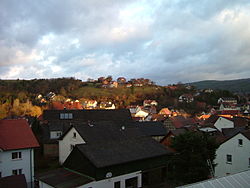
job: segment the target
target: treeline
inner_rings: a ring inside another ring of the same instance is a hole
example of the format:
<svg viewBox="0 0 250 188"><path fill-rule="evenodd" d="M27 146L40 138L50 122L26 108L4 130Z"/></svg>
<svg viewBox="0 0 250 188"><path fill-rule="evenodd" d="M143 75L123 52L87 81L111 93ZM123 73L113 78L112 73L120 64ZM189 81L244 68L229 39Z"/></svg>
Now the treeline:
<svg viewBox="0 0 250 188"><path fill-rule="evenodd" d="M173 86L174 87L151 85L147 85L140 87L130 86L132 87L105 88L101 88L99 82L83 82L80 80L73 78L59 78L55 79L44 79L22 80L0 80L0 109L1 117L8 115L38 114L41 112L35 106L39 107L41 109L46 108L37 97L41 94L44 98L50 91L56 94L56 97L52 100L64 101L69 98L82 101L86 99L93 99L99 102L104 101L112 101L119 108L123 108L129 105L141 105L144 99L150 99L157 100L158 104L158 110L164 107L168 107L178 109L183 109L188 113L193 114L207 110L211 106L217 105L218 98L223 97L236 97L231 92L223 90L219 90L209 93L199 91L194 87L186 87L186 85L180 83ZM190 103L180 103L178 100L179 96L186 93L194 96L194 102ZM25 110L28 105L32 112ZM49 99L45 105L51 102Z"/></svg>

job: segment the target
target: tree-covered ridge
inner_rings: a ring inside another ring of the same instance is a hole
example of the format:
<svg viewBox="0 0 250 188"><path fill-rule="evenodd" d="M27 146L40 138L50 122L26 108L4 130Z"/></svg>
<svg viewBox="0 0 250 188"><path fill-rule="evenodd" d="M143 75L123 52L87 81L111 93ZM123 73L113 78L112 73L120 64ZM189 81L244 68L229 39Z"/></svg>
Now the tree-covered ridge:
<svg viewBox="0 0 250 188"><path fill-rule="evenodd" d="M243 93L250 93L250 78L246 79L230 80L221 81L213 80L208 80L196 82L190 83L192 85L198 88L199 89L208 89L206 88L216 89L227 90L232 92Z"/></svg>

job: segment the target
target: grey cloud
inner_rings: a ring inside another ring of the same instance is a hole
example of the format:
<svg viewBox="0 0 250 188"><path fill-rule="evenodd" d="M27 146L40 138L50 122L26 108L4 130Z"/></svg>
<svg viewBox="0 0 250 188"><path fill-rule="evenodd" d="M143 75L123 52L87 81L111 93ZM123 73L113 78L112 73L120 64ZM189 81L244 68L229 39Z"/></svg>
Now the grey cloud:
<svg viewBox="0 0 250 188"><path fill-rule="evenodd" d="M250 41L249 37L250 15L247 10L250 6L248 1L221 0L213 1L205 0L201 1L189 0L175 1L171 0L167 1L122 1L108 0L104 1L92 0L81 1L57 0L36 1L30 0L23 1L3 0L0 4L0 78L18 77L22 78L76 76L83 80L89 77L95 78L104 75L135 77L147 77L161 84L208 79L218 79L242 77L249 75L248 67L250 56ZM120 13L125 10L126 17L120 17ZM221 15L224 11L229 11L228 15ZM10 74L12 69L18 75ZM132 14L143 14L136 17ZM22 72L18 73L19 68Z"/></svg>

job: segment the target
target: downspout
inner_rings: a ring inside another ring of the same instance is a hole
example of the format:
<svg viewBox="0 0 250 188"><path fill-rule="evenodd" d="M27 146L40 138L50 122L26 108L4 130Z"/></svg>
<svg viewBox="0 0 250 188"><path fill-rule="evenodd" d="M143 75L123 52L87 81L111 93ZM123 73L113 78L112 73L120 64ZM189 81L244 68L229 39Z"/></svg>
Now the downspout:
<svg viewBox="0 0 250 188"><path fill-rule="evenodd" d="M33 188L33 180L32 175L33 177L32 164L32 149L30 149L30 172L31 184L31 188Z"/></svg>

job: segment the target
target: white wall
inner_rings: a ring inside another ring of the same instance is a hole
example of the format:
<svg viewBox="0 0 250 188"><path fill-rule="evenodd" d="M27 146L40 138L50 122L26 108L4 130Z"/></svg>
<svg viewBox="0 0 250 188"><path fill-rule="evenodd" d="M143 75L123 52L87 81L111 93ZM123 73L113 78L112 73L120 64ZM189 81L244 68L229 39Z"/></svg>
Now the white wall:
<svg viewBox="0 0 250 188"><path fill-rule="evenodd" d="M81 144L86 143L80 135L76 130L74 127L64 136L63 140L59 140L59 161L61 165L66 159L72 150L71 149L71 145ZM74 139L73 136L74 131L76 133L76 137Z"/></svg>
<svg viewBox="0 0 250 188"><path fill-rule="evenodd" d="M125 188L125 180L128 179L135 177L137 177L137 181L138 181L137 187L140 188L142 187L142 180L141 171L137 171L129 174L124 175L111 178L110 178L103 180L91 182L87 184L77 187L80 188L114 188L114 182L120 181L121 183L121 188ZM39 181L40 188L52 188L51 186L43 182Z"/></svg>
<svg viewBox="0 0 250 188"><path fill-rule="evenodd" d="M142 180L141 171L137 171L139 172L135 172L128 174L111 178L95 182L92 182L85 185L78 187L81 188L91 188L89 187L96 188L114 188L114 183L118 181L122 182L121 183L121 188L125 188L125 180L128 179L135 177L137 177L137 182L138 182L137 186L138 188L142 187Z"/></svg>
<svg viewBox="0 0 250 188"><path fill-rule="evenodd" d="M227 173L234 174L245 170L250 169L249 163L250 153L250 142L245 136L240 133L239 134L233 137L229 140L224 143L217 149L215 163L217 163L217 165L215 168L215 176L217 177L221 177L227 175ZM232 155L232 163L227 163L226 158L227 153L228 154ZM243 145L241 146L238 145L238 139L242 139L243 141Z"/></svg>
<svg viewBox="0 0 250 188"><path fill-rule="evenodd" d="M2 174L2 177L11 176L12 174L12 170L18 169L22 169L22 172L25 176L27 183L33 182L34 180L34 158L33 149L24 149L20 150L0 151L0 170ZM13 159L12 161L12 152L21 152L22 158L20 159Z"/></svg>
<svg viewBox="0 0 250 188"><path fill-rule="evenodd" d="M234 122L222 117L219 117L215 123L214 126L220 131L222 131L222 128L234 128Z"/></svg>

